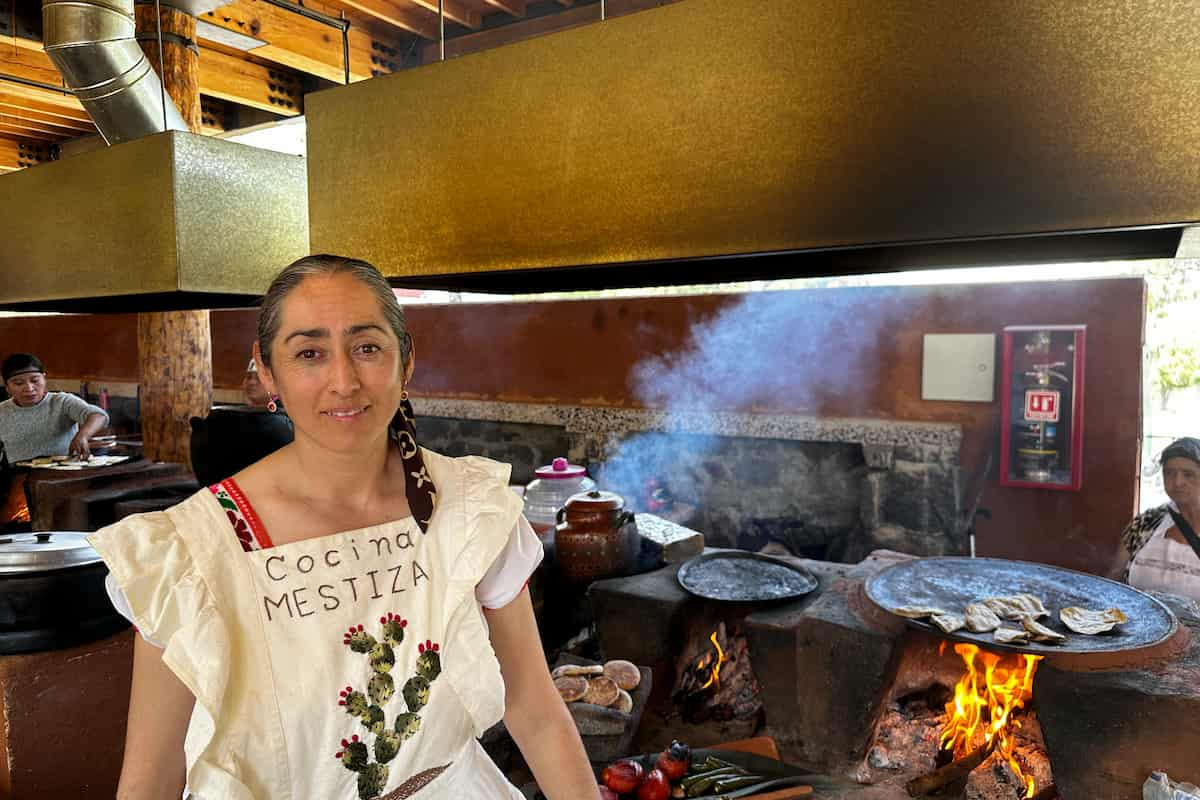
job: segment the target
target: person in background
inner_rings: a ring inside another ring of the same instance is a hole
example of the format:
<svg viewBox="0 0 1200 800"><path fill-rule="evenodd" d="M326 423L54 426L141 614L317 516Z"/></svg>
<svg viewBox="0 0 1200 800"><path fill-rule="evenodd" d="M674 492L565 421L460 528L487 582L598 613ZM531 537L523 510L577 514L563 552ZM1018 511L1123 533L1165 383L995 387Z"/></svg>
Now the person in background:
<svg viewBox="0 0 1200 800"><path fill-rule="evenodd" d="M1185 437L1174 442L1165 449L1160 458L1163 474L1164 487L1170 499L1169 503L1146 511L1136 517L1124 531L1121 539L1127 559L1124 569L1125 580L1136 588L1165 592L1200 600L1200 540L1195 531L1200 524L1200 439Z"/></svg>
<svg viewBox="0 0 1200 800"><path fill-rule="evenodd" d="M109 422L105 411L70 393L47 391L45 371L41 360L32 354L18 353L7 357L0 367L5 387L12 399L0 403L0 436L9 464L42 456L68 455L83 459L90 458L90 439Z"/></svg>
<svg viewBox="0 0 1200 800"><path fill-rule="evenodd" d="M256 360L252 356L249 361L243 381L243 389L247 405L254 408L266 408L271 399L270 395L259 379Z"/></svg>

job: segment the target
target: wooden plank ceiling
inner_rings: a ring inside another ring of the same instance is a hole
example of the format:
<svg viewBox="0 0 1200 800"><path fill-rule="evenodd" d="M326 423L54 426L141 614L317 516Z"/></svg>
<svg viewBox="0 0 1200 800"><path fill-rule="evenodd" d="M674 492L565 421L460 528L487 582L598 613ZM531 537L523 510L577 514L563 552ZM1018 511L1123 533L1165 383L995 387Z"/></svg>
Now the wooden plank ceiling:
<svg viewBox="0 0 1200 800"><path fill-rule="evenodd" d="M203 133L212 134L302 114L305 93L345 81L342 31L315 18L260 0L237 0L199 18L214 27L200 26L199 46ZM96 134L88 115L70 93L52 87L62 87L61 77L43 50L41 39L40 0L0 0L0 174L56 158L63 143ZM350 22L346 40L351 81L363 80L438 60L438 0L303 0L303 8ZM600 0L443 0L447 58L599 20ZM605 0L607 16L617 16L675 0Z"/></svg>

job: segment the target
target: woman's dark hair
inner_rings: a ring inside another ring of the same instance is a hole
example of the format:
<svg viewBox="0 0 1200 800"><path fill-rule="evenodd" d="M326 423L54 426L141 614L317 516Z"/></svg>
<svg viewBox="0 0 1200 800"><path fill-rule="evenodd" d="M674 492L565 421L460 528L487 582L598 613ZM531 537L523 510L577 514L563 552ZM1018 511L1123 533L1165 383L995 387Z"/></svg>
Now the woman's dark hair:
<svg viewBox="0 0 1200 800"><path fill-rule="evenodd" d="M1192 437L1183 437L1170 444L1162 453L1160 457L1160 464L1165 464L1169 459L1179 457L1186 458L1191 460L1200 464L1200 440Z"/></svg>
<svg viewBox="0 0 1200 800"><path fill-rule="evenodd" d="M384 315L399 341L402 363L407 364L411 354L411 339L407 329L404 313L390 285L376 267L366 261L328 254L320 254L303 257L284 268L273 280L261 301L257 325L257 335L263 366L271 367L270 345L279 330L282 302L289 294L306 279L313 276L351 275L376 295Z"/></svg>
<svg viewBox="0 0 1200 800"><path fill-rule="evenodd" d="M5 382L14 375L35 372L44 372L44 366L37 356L26 353L16 353L7 357L0 366L0 374Z"/></svg>

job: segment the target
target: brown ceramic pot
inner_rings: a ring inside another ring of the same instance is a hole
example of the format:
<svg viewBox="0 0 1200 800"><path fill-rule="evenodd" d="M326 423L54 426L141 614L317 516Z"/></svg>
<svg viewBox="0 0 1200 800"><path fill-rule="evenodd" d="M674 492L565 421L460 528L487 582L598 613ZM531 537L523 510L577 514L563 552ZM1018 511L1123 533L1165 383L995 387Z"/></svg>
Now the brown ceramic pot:
<svg viewBox="0 0 1200 800"><path fill-rule="evenodd" d="M607 491L593 490L572 496L558 512L555 533L555 558L566 580L576 583L587 583L594 580L628 574L634 567L637 540L634 514L625 510L622 496Z"/></svg>

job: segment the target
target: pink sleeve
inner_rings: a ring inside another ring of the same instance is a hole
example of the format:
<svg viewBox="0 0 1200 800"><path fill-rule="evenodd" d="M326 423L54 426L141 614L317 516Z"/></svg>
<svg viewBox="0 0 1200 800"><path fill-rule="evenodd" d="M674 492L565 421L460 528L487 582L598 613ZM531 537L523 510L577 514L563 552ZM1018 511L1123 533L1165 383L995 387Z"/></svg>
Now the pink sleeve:
<svg viewBox="0 0 1200 800"><path fill-rule="evenodd" d="M505 547L476 587L475 595L478 602L485 608L495 609L503 607L517 597L527 584L534 571L543 559L543 548L540 540L522 514L518 519Z"/></svg>

